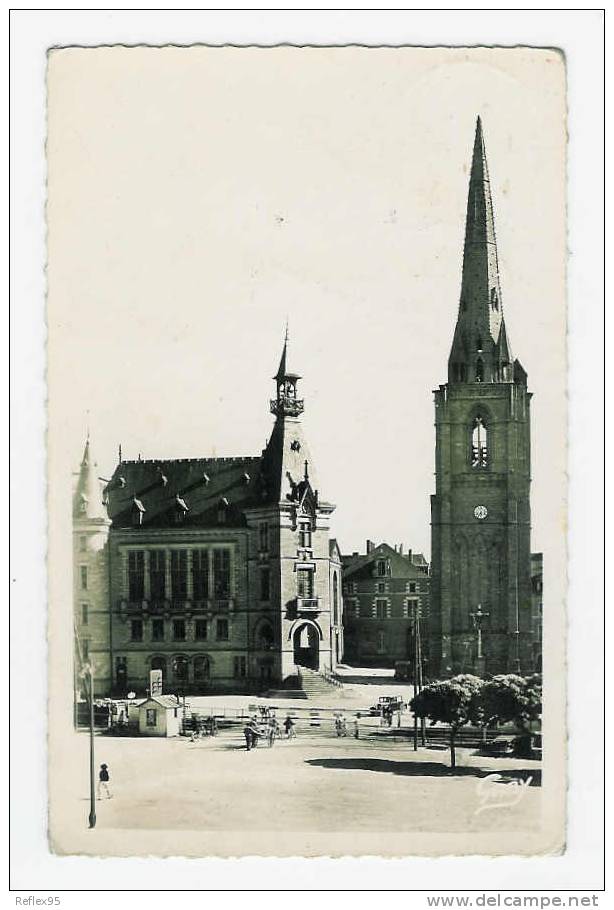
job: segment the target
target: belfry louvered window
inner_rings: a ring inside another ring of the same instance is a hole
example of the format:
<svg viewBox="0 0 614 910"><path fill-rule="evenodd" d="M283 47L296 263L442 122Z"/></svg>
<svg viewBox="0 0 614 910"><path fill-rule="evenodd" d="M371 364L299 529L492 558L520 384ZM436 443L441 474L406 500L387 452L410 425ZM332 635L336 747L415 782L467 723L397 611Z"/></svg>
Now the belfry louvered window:
<svg viewBox="0 0 614 910"><path fill-rule="evenodd" d="M476 415L473 421L472 427L471 446L471 466L474 468L485 468L488 464L488 435L485 419L480 415Z"/></svg>

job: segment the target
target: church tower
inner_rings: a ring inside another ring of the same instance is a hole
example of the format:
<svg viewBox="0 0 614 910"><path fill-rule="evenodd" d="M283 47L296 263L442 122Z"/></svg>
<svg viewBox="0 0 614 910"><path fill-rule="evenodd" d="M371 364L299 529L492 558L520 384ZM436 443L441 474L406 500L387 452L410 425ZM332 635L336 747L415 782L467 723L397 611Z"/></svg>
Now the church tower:
<svg viewBox="0 0 614 910"><path fill-rule="evenodd" d="M434 392L436 437L436 491L431 500L432 569L429 676L435 677L467 672L479 675L531 671L530 504L530 394L527 390L527 375L518 360L513 360L504 320L491 193L481 118L477 120L468 196L460 303L448 364L448 380Z"/></svg>
<svg viewBox="0 0 614 910"><path fill-rule="evenodd" d="M94 676L94 690L96 695L106 695L110 690L111 682L108 542L110 523L102 496L102 491L88 433L73 499L73 556L74 576L73 580L76 683L80 668L85 664L92 663Z"/></svg>

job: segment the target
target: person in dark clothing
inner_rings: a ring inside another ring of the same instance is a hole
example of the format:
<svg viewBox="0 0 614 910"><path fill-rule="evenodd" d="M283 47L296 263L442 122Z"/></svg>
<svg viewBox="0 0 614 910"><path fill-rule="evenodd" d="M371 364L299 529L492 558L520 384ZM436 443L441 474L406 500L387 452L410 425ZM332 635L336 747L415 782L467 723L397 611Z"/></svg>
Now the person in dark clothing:
<svg viewBox="0 0 614 910"><path fill-rule="evenodd" d="M110 778L107 764L102 763L100 767L97 791L97 798L101 800L101 794L103 790L109 800L112 796L109 787L109 782Z"/></svg>

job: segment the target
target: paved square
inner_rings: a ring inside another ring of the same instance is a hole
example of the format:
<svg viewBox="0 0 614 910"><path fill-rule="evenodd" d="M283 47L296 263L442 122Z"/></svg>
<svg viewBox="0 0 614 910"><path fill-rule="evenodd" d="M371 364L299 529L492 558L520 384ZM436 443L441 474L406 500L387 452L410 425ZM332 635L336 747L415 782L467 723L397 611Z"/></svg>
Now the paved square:
<svg viewBox="0 0 614 910"><path fill-rule="evenodd" d="M449 770L449 751L422 748L415 752L410 741L381 745L373 736L356 740L350 737L339 739L327 731L316 731L247 752L240 728L192 743L188 738L122 738L95 736L96 768L104 761L110 766L112 799L97 801L97 829L173 829L208 831L367 832L432 832L537 831L540 812L540 762L519 759L489 759L460 748L456 773ZM70 787L75 799L69 812L72 824L87 826L89 784L88 736L75 732L71 765L75 770ZM499 774L501 780L485 779L490 774Z"/></svg>

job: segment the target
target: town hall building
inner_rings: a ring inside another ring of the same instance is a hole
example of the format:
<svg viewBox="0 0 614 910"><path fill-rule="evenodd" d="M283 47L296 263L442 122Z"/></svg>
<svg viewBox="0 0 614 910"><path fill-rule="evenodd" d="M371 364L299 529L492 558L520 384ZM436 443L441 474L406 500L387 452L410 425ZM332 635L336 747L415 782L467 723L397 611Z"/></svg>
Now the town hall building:
<svg viewBox="0 0 614 910"><path fill-rule="evenodd" d="M275 420L270 438L262 454L253 457L193 458L170 460L120 460L102 492L88 439L77 484L73 510L75 574L76 636L79 658L93 661L96 694L143 693L149 688L150 670L162 670L163 692L258 691L283 686L299 686L306 675L328 675L342 658L341 554L328 529L334 506L322 496L300 418L305 404L296 391L300 376L289 368L286 337L270 408Z"/></svg>

